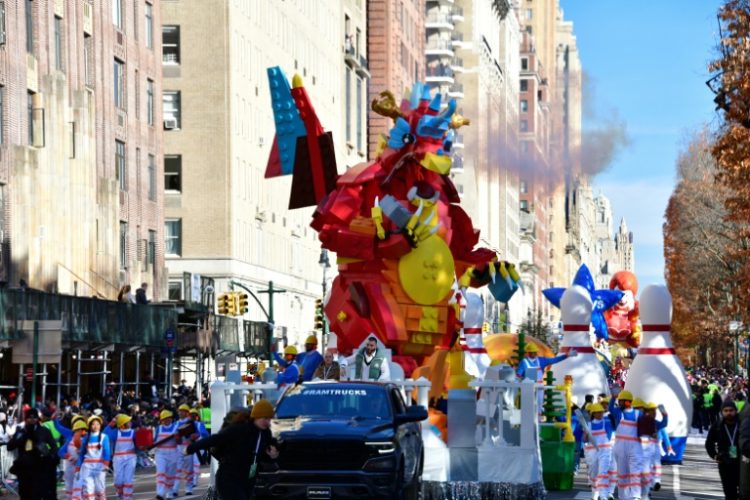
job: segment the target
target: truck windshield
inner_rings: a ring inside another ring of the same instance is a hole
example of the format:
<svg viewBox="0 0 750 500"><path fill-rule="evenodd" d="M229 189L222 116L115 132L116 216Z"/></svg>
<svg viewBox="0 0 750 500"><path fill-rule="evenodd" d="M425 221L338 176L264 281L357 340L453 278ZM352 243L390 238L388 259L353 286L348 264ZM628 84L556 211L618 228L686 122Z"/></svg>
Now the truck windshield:
<svg viewBox="0 0 750 500"><path fill-rule="evenodd" d="M379 387L338 387L298 386L284 396L277 406L276 413L276 418L294 418L302 416L342 418L385 419L391 419L391 409L384 389Z"/></svg>

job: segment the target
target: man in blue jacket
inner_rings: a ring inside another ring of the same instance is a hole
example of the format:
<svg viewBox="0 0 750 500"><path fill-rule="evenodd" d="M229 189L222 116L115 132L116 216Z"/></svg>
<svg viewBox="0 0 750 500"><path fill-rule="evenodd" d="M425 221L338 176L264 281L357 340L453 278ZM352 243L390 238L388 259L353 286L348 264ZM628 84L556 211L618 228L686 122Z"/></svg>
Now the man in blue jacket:
<svg viewBox="0 0 750 500"><path fill-rule="evenodd" d="M274 357L279 364L283 371L278 374L276 382L281 387L288 385L294 385L299 381L300 373L299 367L296 361L297 349L293 346L287 346L284 350L284 359L278 353L274 353Z"/></svg>
<svg viewBox="0 0 750 500"><path fill-rule="evenodd" d="M305 342L305 352L299 353L296 358L296 363L302 367L302 377L303 381L311 381L319 365L323 362L323 356L317 351L318 343L316 335L309 335Z"/></svg>

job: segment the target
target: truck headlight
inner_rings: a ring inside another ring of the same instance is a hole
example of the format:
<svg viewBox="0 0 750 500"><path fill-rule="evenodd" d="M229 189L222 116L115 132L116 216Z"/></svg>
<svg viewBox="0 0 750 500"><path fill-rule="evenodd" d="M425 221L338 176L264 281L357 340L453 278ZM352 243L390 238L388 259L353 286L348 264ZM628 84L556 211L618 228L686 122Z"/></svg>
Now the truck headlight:
<svg viewBox="0 0 750 500"><path fill-rule="evenodd" d="M378 454L382 455L389 454L395 452L396 448L394 443L390 441L377 441L375 442L366 442L365 445L376 450L377 450Z"/></svg>

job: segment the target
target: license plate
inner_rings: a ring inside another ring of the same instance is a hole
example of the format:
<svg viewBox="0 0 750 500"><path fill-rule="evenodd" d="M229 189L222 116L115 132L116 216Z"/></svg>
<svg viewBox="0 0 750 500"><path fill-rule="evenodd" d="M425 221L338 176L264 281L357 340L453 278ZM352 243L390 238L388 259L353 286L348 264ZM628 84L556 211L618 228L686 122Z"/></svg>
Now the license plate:
<svg viewBox="0 0 750 500"><path fill-rule="evenodd" d="M332 493L330 487L322 487L317 486L313 487L307 487L307 499L332 499Z"/></svg>

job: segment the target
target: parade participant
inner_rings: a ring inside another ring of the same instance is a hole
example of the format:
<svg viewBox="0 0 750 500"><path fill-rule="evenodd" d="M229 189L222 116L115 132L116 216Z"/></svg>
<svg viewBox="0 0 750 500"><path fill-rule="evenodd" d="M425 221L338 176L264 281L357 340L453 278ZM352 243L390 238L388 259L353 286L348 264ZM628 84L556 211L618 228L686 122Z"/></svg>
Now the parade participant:
<svg viewBox="0 0 750 500"><path fill-rule="evenodd" d="M211 434L212 425L211 418L211 413L210 400L204 400L198 407L200 414L200 419L209 435Z"/></svg>
<svg viewBox="0 0 750 500"><path fill-rule="evenodd" d="M113 460L114 478L113 483L118 495L121 500L128 500L133 498L133 492L136 461L135 432L132 428L132 417L124 414L120 414L116 416L117 433L115 441Z"/></svg>
<svg viewBox="0 0 750 500"><path fill-rule="evenodd" d="M540 384L543 383L544 371L547 367L562 361L570 357L574 357L578 354L576 350L572 349L567 352L552 358L538 356L539 349L534 343L528 343L525 348L525 356L521 361L517 370L517 374L521 379L528 378L526 373L528 369L536 368L536 382ZM538 390L537 395L538 413L542 414L544 391Z"/></svg>
<svg viewBox="0 0 750 500"><path fill-rule="evenodd" d="M722 404L721 419L710 427L705 443L705 447L709 456L717 462L725 498L729 500L735 500L739 499L740 469L740 457L738 452L740 441L739 423L737 417L737 410L735 404L729 400Z"/></svg>
<svg viewBox="0 0 750 500"><path fill-rule="evenodd" d="M81 499L82 488L80 480L76 480L76 471L83 437L88 429L84 418L80 417L71 423L72 427L72 435L59 450L58 455L63 460L64 476L64 488L63 492L66 500Z"/></svg>
<svg viewBox="0 0 750 500"><path fill-rule="evenodd" d="M612 450L612 436L613 432L611 422L604 417L605 409L600 403L591 403L588 407L591 419L589 426L590 433L587 437L588 442L585 449L585 456L588 467L588 474L591 485L593 500L608 499L610 492L610 477L609 473Z"/></svg>
<svg viewBox="0 0 750 500"><path fill-rule="evenodd" d="M108 437L102 431L102 418L96 415L88 418L88 434L83 438L79 455L77 471L82 487L82 497L102 500L106 499L105 474L111 460L111 445Z"/></svg>
<svg viewBox="0 0 750 500"><path fill-rule="evenodd" d="M329 348L326 352L323 358L323 362L318 367L312 379L329 380L340 380L341 373L340 372L340 366L338 362L334 360L333 352Z"/></svg>
<svg viewBox="0 0 750 500"><path fill-rule="evenodd" d="M63 425L59 420L59 413L51 410L45 410L42 412L41 425L49 430L59 447L63 445L72 435L72 431Z"/></svg>
<svg viewBox="0 0 750 500"><path fill-rule="evenodd" d="M165 409L160 412L159 417L160 423L155 430L154 443L164 440L166 440L155 447L156 477L156 498L159 500L164 500L168 498L173 498L172 491L176 479L179 457L177 449L177 425L173 420L173 413Z"/></svg>
<svg viewBox="0 0 750 500"><path fill-rule="evenodd" d="M22 500L47 500L56 498L56 484L57 444L48 429L39 425L39 412L35 409L27 409L25 418L24 426L18 430L7 446L8 451L18 450L18 455L9 471L18 478L19 486L19 495Z"/></svg>
<svg viewBox="0 0 750 500"><path fill-rule="evenodd" d="M633 394L623 389L618 396L618 405L614 405L614 399L610 404L610 411L614 417L615 422L616 436L613 452L617 465L618 477L618 499L623 500L641 500L641 485L643 456L642 447L637 428L640 412L632 408Z"/></svg>
<svg viewBox="0 0 750 500"><path fill-rule="evenodd" d="M657 462L661 470L661 456L660 449L658 445L658 423L656 417L657 404L650 402L641 404L642 413L637 422L638 436L641 440L642 452L641 487L641 492L642 498L647 498L654 484L654 475Z"/></svg>
<svg viewBox="0 0 750 500"><path fill-rule="evenodd" d="M323 363L324 359L322 355L317 351L318 343L317 337L314 335L309 335L305 342L305 352L297 354L296 363L302 367L302 375L303 381L308 381L312 380L317 368Z"/></svg>
<svg viewBox="0 0 750 500"><path fill-rule="evenodd" d="M298 383L300 375L299 367L296 362L297 350L294 346L287 346L284 350L284 356L283 360L277 353L274 353L277 361L284 370L278 374L276 382L281 387Z"/></svg>
<svg viewBox="0 0 750 500"><path fill-rule="evenodd" d="M210 435L200 418L200 413L198 409L192 408L190 411L190 415L196 427L196 432L199 436L200 439L204 439ZM200 467L203 462L199 457L200 453L193 453L193 488L197 488L200 478Z"/></svg>
<svg viewBox="0 0 750 500"><path fill-rule="evenodd" d="M275 411L273 405L267 400L260 400L254 405L250 414L250 422L244 420L230 424L218 433L190 444L187 448L188 454L203 449L214 448L219 465L216 475L216 487L221 499L243 500L252 498L255 479L259 465L266 465L279 457L269 427Z"/></svg>
<svg viewBox="0 0 750 500"><path fill-rule="evenodd" d="M199 436L197 432L193 432L188 439L181 439L177 448L178 452L177 473L172 492L174 497L179 497L180 482L185 481L186 495L192 495L194 483L194 467L193 463L194 457L192 454L188 455L185 452L189 442L197 440ZM190 408L187 404L183 404L178 407L178 413L179 419L177 423L178 428L189 425L195 425L190 415Z"/></svg>
<svg viewBox="0 0 750 500"><path fill-rule="evenodd" d="M377 381L390 381L390 366L384 354L379 351L376 337L372 335L368 339L366 345L353 355L347 358L347 365L354 364L354 375L353 380Z"/></svg>

